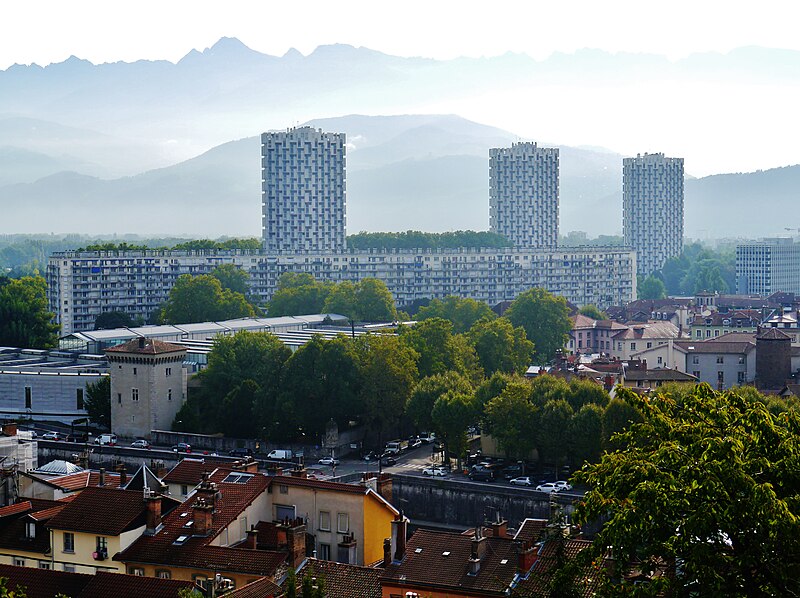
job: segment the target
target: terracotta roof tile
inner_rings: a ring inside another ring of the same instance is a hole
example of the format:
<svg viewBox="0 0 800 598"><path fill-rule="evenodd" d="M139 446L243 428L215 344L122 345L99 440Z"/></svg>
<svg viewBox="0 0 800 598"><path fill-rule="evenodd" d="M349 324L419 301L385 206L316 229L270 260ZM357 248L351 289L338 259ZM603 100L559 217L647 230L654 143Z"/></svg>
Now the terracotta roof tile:
<svg viewBox="0 0 800 598"><path fill-rule="evenodd" d="M46 479L46 481L67 491L81 490L90 487L96 487L100 485L100 471L87 471ZM119 487L120 483L120 475L116 473L105 472L105 477L104 486L115 488Z"/></svg>
<svg viewBox="0 0 800 598"><path fill-rule="evenodd" d="M7 584L10 589L14 589L18 586L25 588L26 598L52 598L58 594L62 594L71 598L79 598L81 592L94 576L86 574L69 573L61 571L46 570L30 567L18 567L10 565L0 564L0 576L8 580Z"/></svg>
<svg viewBox="0 0 800 598"><path fill-rule="evenodd" d="M282 588L267 577L262 577L226 595L230 598L268 598L274 596L278 596L282 595Z"/></svg>
<svg viewBox="0 0 800 598"><path fill-rule="evenodd" d="M418 529L408 541L403 562L390 564L384 571L380 581L396 586L450 590L460 590L478 591L487 596L502 596L513 579L517 569L517 557L515 543L511 538L485 537L486 549L477 575L470 575L469 567L472 539L455 533Z"/></svg>
<svg viewBox="0 0 800 598"><path fill-rule="evenodd" d="M141 492L99 487L90 487L83 491L72 501L66 504L62 510L48 522L47 527L57 529L89 533L100 535L114 536L145 524L146 506Z"/></svg>
<svg viewBox="0 0 800 598"><path fill-rule="evenodd" d="M307 575L323 579L326 598L381 598L380 576L383 570L360 566L308 558L297 576L299 582Z"/></svg>
<svg viewBox="0 0 800 598"><path fill-rule="evenodd" d="M560 558L573 559L583 550L592 545L589 541L577 539L565 540L563 547L563 557L557 557L558 546L556 541L547 541L540 547L537 559L528 576L520 580L514 589L513 595L524 597L536 597L549 595L551 590L549 586L553 572L558 563ZM599 585L600 576L596 574L591 564L586 566L575 582L580 595L588 598L596 595Z"/></svg>
<svg viewBox="0 0 800 598"><path fill-rule="evenodd" d="M320 480L290 476L272 476L270 484L274 484L299 487L305 487L357 494L366 494L367 490L365 486Z"/></svg>
<svg viewBox="0 0 800 598"><path fill-rule="evenodd" d="M153 355L166 353L185 352L186 348L182 346L147 338L138 338L104 350L108 353L129 353Z"/></svg>
<svg viewBox="0 0 800 598"><path fill-rule="evenodd" d="M522 523L514 536L514 541L531 542L535 542L539 540L547 525L547 520L541 519L527 518Z"/></svg>
<svg viewBox="0 0 800 598"><path fill-rule="evenodd" d="M29 500L25 500L25 501L10 505L0 508L0 518L27 512L33 509L31 502Z"/></svg>
<svg viewBox="0 0 800 598"><path fill-rule="evenodd" d="M37 523L34 538L28 538L26 532L26 524L31 521L30 514L33 512L64 505L55 501L39 499L28 499L3 509L8 511L17 511L12 514L8 514L0 519L0 547L44 554L50 549L50 534L41 523Z"/></svg>
<svg viewBox="0 0 800 598"><path fill-rule="evenodd" d="M45 521L53 517L59 513L66 507L66 503L50 507L50 508L32 512L29 516L36 521Z"/></svg>

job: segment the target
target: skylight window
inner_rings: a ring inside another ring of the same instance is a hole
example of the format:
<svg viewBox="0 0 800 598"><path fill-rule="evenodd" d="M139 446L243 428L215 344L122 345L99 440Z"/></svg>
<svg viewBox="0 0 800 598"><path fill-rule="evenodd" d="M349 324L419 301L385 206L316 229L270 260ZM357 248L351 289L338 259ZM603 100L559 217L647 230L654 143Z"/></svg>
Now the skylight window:
<svg viewBox="0 0 800 598"><path fill-rule="evenodd" d="M254 477L254 474L246 473L235 472L229 474L223 481L223 483L228 483L245 484Z"/></svg>
<svg viewBox="0 0 800 598"><path fill-rule="evenodd" d="M452 553L449 551L444 551L442 554L442 556L446 556L445 557L450 555Z"/></svg>
<svg viewBox="0 0 800 598"><path fill-rule="evenodd" d="M182 545L188 540L190 536L186 535L181 535L172 543L175 545Z"/></svg>
<svg viewBox="0 0 800 598"><path fill-rule="evenodd" d="M419 554L422 553L423 549L421 548L416 548L415 551L415 553Z"/></svg>

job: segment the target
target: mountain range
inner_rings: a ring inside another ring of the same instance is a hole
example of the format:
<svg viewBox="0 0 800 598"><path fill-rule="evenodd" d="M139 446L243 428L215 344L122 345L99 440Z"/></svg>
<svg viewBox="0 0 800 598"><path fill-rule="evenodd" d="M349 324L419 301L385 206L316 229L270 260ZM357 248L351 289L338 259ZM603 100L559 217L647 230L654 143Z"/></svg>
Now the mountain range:
<svg viewBox="0 0 800 598"><path fill-rule="evenodd" d="M451 114L418 113L488 91L511 90L523 80L542 86L566 84L580 76L593 81L655 80L665 76L700 77L714 69L720 78L737 77L758 82L769 76L800 83L800 54L750 48L723 55L696 55L678 63L650 55L615 55L591 50L537 62L525 55L507 54L496 58L443 61L397 57L351 46L322 46L307 57L293 50L281 57L259 54L234 39L225 38L204 52L192 51L177 63L149 61L95 65L75 57L46 67L14 65L0 75L0 232L63 232L216 235L258 235L260 231L260 143L257 132L302 123L348 134L348 231L485 229L488 225L488 149L524 139L518 134ZM776 224L769 212L793 213L800 169L792 166L749 173L717 175L686 180L686 234L693 237L777 235L786 226L800 227L790 218ZM561 231L584 230L592 236L621 231L621 154L599 147L575 147L544 140L543 145L557 145L561 152ZM767 206L766 218L741 218L755 207ZM350 114L326 118L312 118L331 114Z"/></svg>

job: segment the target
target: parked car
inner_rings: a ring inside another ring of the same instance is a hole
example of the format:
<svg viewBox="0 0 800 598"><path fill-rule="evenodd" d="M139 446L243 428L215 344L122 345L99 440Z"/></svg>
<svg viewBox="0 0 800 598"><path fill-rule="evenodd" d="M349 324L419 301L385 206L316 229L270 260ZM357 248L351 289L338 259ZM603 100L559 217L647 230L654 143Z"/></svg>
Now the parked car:
<svg viewBox="0 0 800 598"><path fill-rule="evenodd" d="M325 457L320 459L319 459L318 463L322 465L334 466L338 466L339 464L339 460L333 457Z"/></svg>
<svg viewBox="0 0 800 598"><path fill-rule="evenodd" d="M229 451L229 455L233 457L243 457L252 456L252 450L248 448L237 447Z"/></svg>
<svg viewBox="0 0 800 598"><path fill-rule="evenodd" d="M94 439L95 444L101 445L116 446L117 442L117 437L113 434L102 434Z"/></svg>
<svg viewBox="0 0 800 598"><path fill-rule="evenodd" d="M424 432L419 435L419 439L425 444L429 444L435 441L436 438L434 433L433 433Z"/></svg>
<svg viewBox="0 0 800 598"><path fill-rule="evenodd" d="M520 463L514 463L503 468L503 477L508 480L519 477L523 474L523 465Z"/></svg>
<svg viewBox="0 0 800 598"><path fill-rule="evenodd" d="M532 486L533 484L532 480L527 476L521 476L523 477L518 477L511 479L509 483L513 485L526 486Z"/></svg>
<svg viewBox="0 0 800 598"><path fill-rule="evenodd" d="M191 453L192 451L191 445L182 442L175 445L173 445L172 450L174 452L180 452Z"/></svg>
<svg viewBox="0 0 800 598"><path fill-rule="evenodd" d="M427 467L422 470L423 475L435 477L443 477L447 475L447 471L440 467L434 467L430 466L432 467Z"/></svg>
<svg viewBox="0 0 800 598"><path fill-rule="evenodd" d="M553 482L547 482L537 486L536 489L537 491L549 493L555 493L559 492L560 488Z"/></svg>
<svg viewBox="0 0 800 598"><path fill-rule="evenodd" d="M383 455L381 458L381 465L385 467L388 466L392 466L396 464L397 460L391 455Z"/></svg>
<svg viewBox="0 0 800 598"><path fill-rule="evenodd" d="M51 431L44 434L43 434L42 438L43 440L47 440L58 441L62 439L61 435L57 432L53 431Z"/></svg>
<svg viewBox="0 0 800 598"><path fill-rule="evenodd" d="M150 448L150 444L147 440L143 439L137 439L131 443L131 447L134 448L144 449L148 449Z"/></svg>
<svg viewBox="0 0 800 598"><path fill-rule="evenodd" d="M362 456L362 460L367 461L367 462L376 460L380 457L373 451L369 451L371 452L368 452Z"/></svg>
<svg viewBox="0 0 800 598"><path fill-rule="evenodd" d="M408 445L408 449L413 449L418 447L422 445L422 440L418 437L413 436L409 438Z"/></svg>
<svg viewBox="0 0 800 598"><path fill-rule="evenodd" d="M560 480L553 483L559 488L559 491L569 491L573 489L573 487L566 481L565 481Z"/></svg>
<svg viewBox="0 0 800 598"><path fill-rule="evenodd" d="M469 478L474 481L485 481L490 482L495 480L495 474L494 470L490 468L483 465L476 465L471 468L469 475Z"/></svg>

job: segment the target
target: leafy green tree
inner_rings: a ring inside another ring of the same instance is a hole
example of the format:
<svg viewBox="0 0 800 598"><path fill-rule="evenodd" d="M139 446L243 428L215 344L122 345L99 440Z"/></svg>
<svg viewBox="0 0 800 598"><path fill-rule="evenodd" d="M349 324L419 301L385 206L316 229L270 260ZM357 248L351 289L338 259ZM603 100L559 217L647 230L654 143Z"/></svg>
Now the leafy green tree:
<svg viewBox="0 0 800 598"><path fill-rule="evenodd" d="M525 381L509 382L500 394L489 401L485 408L485 423L488 431L508 457L513 457L519 459L527 459L537 444L537 409L530 399L530 387Z"/></svg>
<svg viewBox="0 0 800 598"><path fill-rule="evenodd" d="M497 316L486 303L469 298L462 298L455 296L447 296L444 300L432 299L427 306L420 307L415 318L420 321L431 318L440 318L448 320L453 324L454 332L458 334L464 333L471 329L476 322L485 319L493 319Z"/></svg>
<svg viewBox="0 0 800 598"><path fill-rule="evenodd" d="M617 398L610 400L604 410L602 425L603 448L610 449L617 445L614 441L614 435L620 433L629 428L631 424L641 420L641 415L630 403Z"/></svg>
<svg viewBox="0 0 800 598"><path fill-rule="evenodd" d="M491 376L494 372L517 373L524 373L527 369L535 347L532 342L527 340L524 329L520 327L514 328L506 318L479 320L469 331L467 337L474 348L481 366L486 376Z"/></svg>
<svg viewBox="0 0 800 598"><path fill-rule="evenodd" d="M500 395L511 382L518 381L522 383L523 379L499 372L496 372L479 384L475 391L476 407L481 414L485 413L486 407L492 399Z"/></svg>
<svg viewBox="0 0 800 598"><path fill-rule="evenodd" d="M458 467L461 467L461 458L465 453L467 445L466 429L478 419L473 395L450 391L435 401L432 412L432 419L434 430L444 442L448 455L452 454L456 455Z"/></svg>
<svg viewBox="0 0 800 598"><path fill-rule="evenodd" d="M363 410L360 393L360 378L357 355L350 340L342 337L326 341L316 336L290 356L286 364L282 378L281 401L291 403L283 409L297 415L296 425L316 437L324 433L327 422L333 419L342 427L350 421L359 418Z"/></svg>
<svg viewBox="0 0 800 598"><path fill-rule="evenodd" d="M434 406L437 400L449 392L453 392L466 395L473 391L469 381L454 371L449 371L444 373L422 378L416 385L409 399L406 410L406 414L416 426L418 430L431 430L433 426L432 414Z"/></svg>
<svg viewBox="0 0 800 598"><path fill-rule="evenodd" d="M504 315L514 327L521 326L525 331L527 339L533 342L535 351L534 360L538 363L547 363L553 359L557 351L563 349L572 326L566 301L563 297L557 297L540 288L532 288L519 295L512 303Z"/></svg>
<svg viewBox="0 0 800 598"><path fill-rule="evenodd" d="M218 279L209 275L192 276L187 274L179 277L170 292L166 303L163 309L162 318L165 323L175 324L233 319L243 317L253 317L255 313L253 308L242 294L224 289Z"/></svg>
<svg viewBox="0 0 800 598"><path fill-rule="evenodd" d="M439 318L431 318L418 323L412 327L404 328L401 332L401 339L404 344L414 350L419 357L418 364L418 370L421 377L426 377L444 373L448 371L454 371L463 375L472 380L480 379L480 372L475 372L479 367L477 357L473 348L459 337L453 335L452 322Z"/></svg>
<svg viewBox="0 0 800 598"><path fill-rule="evenodd" d="M222 264L213 269L210 275L219 280L223 288L242 295L246 297L249 293L249 275L242 269L234 264Z"/></svg>
<svg viewBox="0 0 800 598"><path fill-rule="evenodd" d="M110 312L103 312L95 319L95 330L102 330L136 326L136 323L130 315L121 311L112 311Z"/></svg>
<svg viewBox="0 0 800 598"><path fill-rule="evenodd" d="M800 487L800 418L795 411L776 417L759 401L748 400L734 391L717 393L703 383L682 404L666 396L641 397L626 389L620 389L617 396L643 417L641 422L630 427L620 438L628 449L604 454L599 463L585 466L574 478L590 488L574 514L579 523L603 519L605 523L593 541L589 557L613 556L615 566L599 571L607 585L602 595L749 596L795 596L800 594L800 503L797 498ZM647 584L623 575L631 563L645 576L662 573L674 564L674 571Z"/></svg>
<svg viewBox="0 0 800 598"><path fill-rule="evenodd" d="M58 343L58 325L51 323L55 315L48 310L45 279L41 277L24 277L19 279L13 279L0 286L0 346L43 349L55 347Z"/></svg>
<svg viewBox="0 0 800 598"><path fill-rule="evenodd" d="M355 290L356 300L356 313L359 320L366 322L391 322L396 320L397 314L393 298L385 283L379 279L367 278L358 283Z"/></svg>
<svg viewBox="0 0 800 598"><path fill-rule="evenodd" d="M598 461L602 452L603 440L603 409L600 405L593 403L586 403L573 416L570 422L568 435L569 439L568 449L573 465L579 467L585 462L594 463Z"/></svg>
<svg viewBox="0 0 800 598"><path fill-rule="evenodd" d="M569 394L565 397L574 411L577 412L586 404L595 404L603 408L608 404L610 397L604 387L592 380L585 379L573 378L569 383Z"/></svg>
<svg viewBox="0 0 800 598"><path fill-rule="evenodd" d="M642 280L638 285L637 294L640 299L656 300L666 298L666 289L663 282L657 277L651 274Z"/></svg>
<svg viewBox="0 0 800 598"><path fill-rule="evenodd" d="M364 419L372 434L376 436L379 444L397 431L397 427L405 411L405 407L418 378L417 363L418 356L415 351L402 343L398 337L385 335L365 335L355 339L354 346L358 356L362 383L361 388L362 400L365 408Z"/></svg>
<svg viewBox="0 0 800 598"><path fill-rule="evenodd" d="M312 275L305 273L284 272L279 278L277 288L268 305L268 313L270 317L285 316L291 316L322 313L327 298L333 286L329 283L323 283L316 281Z"/></svg>
<svg viewBox="0 0 800 598"><path fill-rule="evenodd" d="M111 385L110 376L102 376L98 381L87 384L86 389L86 398L84 402L84 406L90 421L105 429L111 429Z"/></svg>
<svg viewBox="0 0 800 598"><path fill-rule="evenodd" d="M594 304L588 304L579 309L579 313L583 315L591 318L597 320L607 320L608 316Z"/></svg>
<svg viewBox="0 0 800 598"><path fill-rule="evenodd" d="M347 237L347 247L357 249L395 249L399 248L406 249L473 247L510 247L511 243L502 235L486 231L456 231L441 233L430 233L410 230L405 232L383 232L373 233L361 232Z"/></svg>
<svg viewBox="0 0 800 598"><path fill-rule="evenodd" d="M26 588L22 586L18 585L13 590L8 587L8 578L0 577L0 598L27 598Z"/></svg>
<svg viewBox="0 0 800 598"><path fill-rule="evenodd" d="M569 431L570 423L574 413L568 402L563 400L551 400L546 403L539 414L539 422L538 429L540 456L542 460L558 465L562 463L566 455L567 445L565 438Z"/></svg>
<svg viewBox="0 0 800 598"><path fill-rule="evenodd" d="M569 400L572 391L568 382L564 378L546 374L535 377L530 383L530 390L533 403L539 407L543 407L548 401L555 400Z"/></svg>
<svg viewBox="0 0 800 598"><path fill-rule="evenodd" d="M296 573L293 567L289 567L289 568L286 580L284 584L285 592L285 598L297 598L297 584Z"/></svg>
<svg viewBox="0 0 800 598"><path fill-rule="evenodd" d="M323 313L330 314L339 314L347 317L355 321L359 319L357 307L356 285L349 281L343 281L332 288L325 301L323 308Z"/></svg>
<svg viewBox="0 0 800 598"><path fill-rule="evenodd" d="M248 378L231 390L224 398L222 402L221 418L222 432L227 436L237 438L256 438L259 434L259 428L258 423L254 416L254 408L262 389L254 380Z"/></svg>

